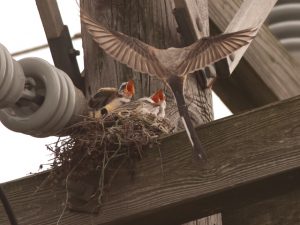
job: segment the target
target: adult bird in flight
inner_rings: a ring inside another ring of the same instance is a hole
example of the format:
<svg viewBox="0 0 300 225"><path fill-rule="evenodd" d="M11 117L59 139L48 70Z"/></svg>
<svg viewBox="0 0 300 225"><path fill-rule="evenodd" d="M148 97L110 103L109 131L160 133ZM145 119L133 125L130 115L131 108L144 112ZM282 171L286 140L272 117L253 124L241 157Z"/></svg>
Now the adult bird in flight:
<svg viewBox="0 0 300 225"><path fill-rule="evenodd" d="M135 71L155 76L164 82L173 92L182 121L192 146L200 158L205 159L205 155L198 137L189 115L188 110L183 93L183 89L187 75L193 72L204 68L209 65L226 57L243 46L247 45L255 36L257 28L252 28L230 33L223 34L216 36L202 38L187 47L179 48L158 49L143 42L135 38L126 35L120 32L115 31L104 25L92 19L81 9L81 19L94 40L106 53L119 62L126 65Z"/></svg>

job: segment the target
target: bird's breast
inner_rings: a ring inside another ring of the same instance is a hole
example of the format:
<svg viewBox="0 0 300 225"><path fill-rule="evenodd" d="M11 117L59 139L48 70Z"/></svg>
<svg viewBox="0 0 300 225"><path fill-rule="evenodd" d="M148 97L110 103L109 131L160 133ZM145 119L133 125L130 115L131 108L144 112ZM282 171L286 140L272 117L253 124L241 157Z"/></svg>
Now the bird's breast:
<svg viewBox="0 0 300 225"><path fill-rule="evenodd" d="M113 99L110 103L105 106L105 108L106 108L108 112L110 112L126 103L130 102L130 99L124 98L117 98Z"/></svg>

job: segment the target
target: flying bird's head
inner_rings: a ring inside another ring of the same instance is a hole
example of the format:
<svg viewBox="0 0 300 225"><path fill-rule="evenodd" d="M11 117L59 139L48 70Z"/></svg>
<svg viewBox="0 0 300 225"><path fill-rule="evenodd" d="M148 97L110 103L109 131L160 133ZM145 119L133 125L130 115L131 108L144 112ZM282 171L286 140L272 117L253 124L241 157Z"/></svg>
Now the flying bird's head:
<svg viewBox="0 0 300 225"><path fill-rule="evenodd" d="M160 89L154 93L150 98L154 101L155 104L160 105L161 105L165 103L165 99L166 99L165 95L162 89Z"/></svg>
<svg viewBox="0 0 300 225"><path fill-rule="evenodd" d="M120 95L126 98L131 99L135 93L135 88L134 81L132 80L128 80L130 81L124 82L121 84L119 89L118 92Z"/></svg>

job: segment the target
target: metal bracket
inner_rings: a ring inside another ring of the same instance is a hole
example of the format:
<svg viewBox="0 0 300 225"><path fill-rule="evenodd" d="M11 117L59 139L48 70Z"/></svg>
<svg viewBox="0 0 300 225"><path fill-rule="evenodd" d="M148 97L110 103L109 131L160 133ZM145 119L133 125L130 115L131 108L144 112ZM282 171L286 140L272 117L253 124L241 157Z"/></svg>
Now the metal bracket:
<svg viewBox="0 0 300 225"><path fill-rule="evenodd" d="M84 88L84 80L81 76L76 58L79 52L73 48L72 40L69 33L68 26L64 25L61 17L57 2L56 0L36 0L37 7L39 12L44 29L48 42L54 63L56 67L62 70L69 75L75 86L85 93Z"/></svg>
<svg viewBox="0 0 300 225"><path fill-rule="evenodd" d="M56 67L62 70L69 75L75 86L80 89L84 94L84 80L81 76L77 61L76 56L79 55L79 51L75 50L73 46L70 34L67 26L65 24L61 33L58 37L54 38L47 38L48 42L53 59L54 63Z"/></svg>

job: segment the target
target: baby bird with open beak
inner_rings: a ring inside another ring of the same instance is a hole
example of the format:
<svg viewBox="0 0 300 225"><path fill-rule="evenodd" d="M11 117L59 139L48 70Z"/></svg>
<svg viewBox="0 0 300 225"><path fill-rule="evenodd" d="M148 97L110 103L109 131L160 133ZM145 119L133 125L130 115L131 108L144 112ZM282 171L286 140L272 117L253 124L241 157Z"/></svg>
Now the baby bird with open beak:
<svg viewBox="0 0 300 225"><path fill-rule="evenodd" d="M152 114L159 117L165 117L165 111L166 105L165 96L163 90L160 89L154 93L149 97L144 97L139 99L135 101L133 101L120 107L113 111L114 112L122 112L126 111L130 112L134 112L142 114Z"/></svg>
<svg viewBox="0 0 300 225"><path fill-rule="evenodd" d="M165 112L166 104L165 97L164 93L162 89L159 89L159 90L149 97L145 97L137 100L141 103L140 106L135 110L143 113L148 113L153 114L159 117L165 117Z"/></svg>
<svg viewBox="0 0 300 225"><path fill-rule="evenodd" d="M97 92L89 101L89 107L96 111L94 116L95 118L99 118L111 112L117 108L125 104L130 102L135 93L135 88L133 80L128 80L130 81L124 82L120 85L119 89L109 87L101 88L97 91Z"/></svg>

